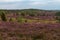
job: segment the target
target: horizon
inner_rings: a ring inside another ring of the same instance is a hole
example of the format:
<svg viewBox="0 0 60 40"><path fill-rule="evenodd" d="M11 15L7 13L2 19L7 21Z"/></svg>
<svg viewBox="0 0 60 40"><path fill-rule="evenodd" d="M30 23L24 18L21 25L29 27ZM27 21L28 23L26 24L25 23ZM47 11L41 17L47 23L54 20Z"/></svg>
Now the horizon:
<svg viewBox="0 0 60 40"><path fill-rule="evenodd" d="M30 9L30 8L34 9L38 9L49 10L60 10L60 0L44 0L46 1L42 0L0 0L0 9L2 9L13 10L20 9L18 10L23 9Z"/></svg>
<svg viewBox="0 0 60 40"><path fill-rule="evenodd" d="M60 11L60 9L37 9L31 8L27 8L27 11L28 10L32 9L37 10L47 10L56 11ZM1 10L26 10L26 9L0 9Z"/></svg>

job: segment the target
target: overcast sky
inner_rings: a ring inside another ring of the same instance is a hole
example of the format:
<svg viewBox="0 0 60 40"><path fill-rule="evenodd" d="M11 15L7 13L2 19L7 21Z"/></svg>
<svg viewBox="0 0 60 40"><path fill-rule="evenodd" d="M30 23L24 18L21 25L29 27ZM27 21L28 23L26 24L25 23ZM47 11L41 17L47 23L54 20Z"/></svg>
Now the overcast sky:
<svg viewBox="0 0 60 40"><path fill-rule="evenodd" d="M42 9L55 10L60 10L60 0L0 0L0 9L27 9L31 8L38 9Z"/></svg>

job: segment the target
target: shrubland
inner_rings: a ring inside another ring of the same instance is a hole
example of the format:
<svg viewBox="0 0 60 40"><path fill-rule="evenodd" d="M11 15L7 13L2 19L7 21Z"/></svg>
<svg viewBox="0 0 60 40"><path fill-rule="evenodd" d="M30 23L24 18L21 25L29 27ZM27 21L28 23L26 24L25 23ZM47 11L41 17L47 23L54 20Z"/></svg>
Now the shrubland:
<svg viewBox="0 0 60 40"><path fill-rule="evenodd" d="M0 40L60 40L60 12L49 10L51 11L47 10L43 10L33 9L26 9L22 10L0 10Z"/></svg>

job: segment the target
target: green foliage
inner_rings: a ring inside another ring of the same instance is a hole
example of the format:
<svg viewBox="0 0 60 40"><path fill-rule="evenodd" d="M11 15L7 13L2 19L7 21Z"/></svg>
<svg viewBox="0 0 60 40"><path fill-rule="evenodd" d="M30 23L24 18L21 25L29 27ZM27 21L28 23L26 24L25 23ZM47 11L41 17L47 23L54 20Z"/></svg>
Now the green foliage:
<svg viewBox="0 0 60 40"><path fill-rule="evenodd" d="M25 16L25 13L21 13L21 16Z"/></svg>
<svg viewBox="0 0 60 40"><path fill-rule="evenodd" d="M18 17L17 20L17 22L23 23L29 21L27 19L22 17Z"/></svg>
<svg viewBox="0 0 60 40"><path fill-rule="evenodd" d="M11 37L15 36L15 33L13 31L12 33L10 32L8 33L9 37Z"/></svg>
<svg viewBox="0 0 60 40"><path fill-rule="evenodd" d="M44 16L45 16L45 14L41 15Z"/></svg>
<svg viewBox="0 0 60 40"><path fill-rule="evenodd" d="M58 17L54 18L59 21L56 22L60 23L60 18Z"/></svg>
<svg viewBox="0 0 60 40"><path fill-rule="evenodd" d="M0 40L4 40L3 39L1 35L0 33Z"/></svg>
<svg viewBox="0 0 60 40"><path fill-rule="evenodd" d="M16 18L10 18L9 22L10 21L12 22L16 21Z"/></svg>
<svg viewBox="0 0 60 40"><path fill-rule="evenodd" d="M33 36L33 40L44 40L45 39L45 35L46 34L42 33L39 35Z"/></svg>
<svg viewBox="0 0 60 40"><path fill-rule="evenodd" d="M22 16L28 15L31 16L35 16L37 12L38 14L39 10L31 9L24 9L26 10L21 10L20 12Z"/></svg>
<svg viewBox="0 0 60 40"><path fill-rule="evenodd" d="M18 34L16 35L21 38L25 35L22 34Z"/></svg>
<svg viewBox="0 0 60 40"><path fill-rule="evenodd" d="M27 22L27 20L24 21Z"/></svg>
<svg viewBox="0 0 60 40"><path fill-rule="evenodd" d="M1 16L2 21L7 21L4 11L3 13L2 11Z"/></svg>
<svg viewBox="0 0 60 40"><path fill-rule="evenodd" d="M19 22L23 22L24 19L22 17L18 17L17 20Z"/></svg>
<svg viewBox="0 0 60 40"><path fill-rule="evenodd" d="M58 16L60 16L60 11L59 13L58 11L55 15L56 17L57 15L56 20L58 20L59 24L60 22L60 17L59 18Z"/></svg>
<svg viewBox="0 0 60 40"><path fill-rule="evenodd" d="M17 16L21 14L17 13L16 13Z"/></svg>
<svg viewBox="0 0 60 40"><path fill-rule="evenodd" d="M34 13L30 13L29 16L35 16L35 14Z"/></svg>
<svg viewBox="0 0 60 40"><path fill-rule="evenodd" d="M58 12L54 15L56 16L60 16L60 12Z"/></svg>

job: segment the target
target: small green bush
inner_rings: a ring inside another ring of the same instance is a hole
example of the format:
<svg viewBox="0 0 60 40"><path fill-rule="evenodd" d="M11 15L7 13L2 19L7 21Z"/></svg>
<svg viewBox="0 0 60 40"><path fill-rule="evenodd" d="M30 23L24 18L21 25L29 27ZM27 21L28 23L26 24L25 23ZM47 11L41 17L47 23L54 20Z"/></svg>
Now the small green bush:
<svg viewBox="0 0 60 40"><path fill-rule="evenodd" d="M10 18L10 20L8 21L15 22L16 20L16 18Z"/></svg>
<svg viewBox="0 0 60 40"><path fill-rule="evenodd" d="M54 15L56 16L60 16L60 12L58 12Z"/></svg>
<svg viewBox="0 0 60 40"><path fill-rule="evenodd" d="M42 40L45 38L45 34L41 33L40 35L33 36L33 40L39 40L37 39Z"/></svg>
<svg viewBox="0 0 60 40"><path fill-rule="evenodd" d="M2 11L1 16L2 21L7 21L7 19L4 12L3 13Z"/></svg>
<svg viewBox="0 0 60 40"><path fill-rule="evenodd" d="M21 17L19 17L18 16L17 21L21 23L24 22L25 19Z"/></svg>

